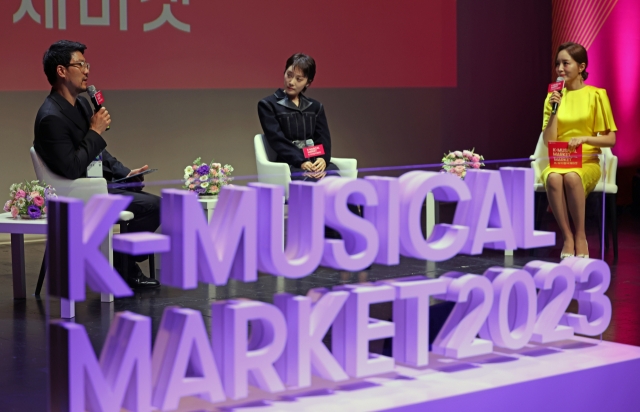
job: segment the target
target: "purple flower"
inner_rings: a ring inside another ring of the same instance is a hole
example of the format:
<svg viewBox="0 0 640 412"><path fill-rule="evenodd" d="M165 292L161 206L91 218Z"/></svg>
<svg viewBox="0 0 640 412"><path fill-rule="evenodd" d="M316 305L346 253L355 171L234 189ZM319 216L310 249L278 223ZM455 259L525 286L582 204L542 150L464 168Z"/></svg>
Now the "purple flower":
<svg viewBox="0 0 640 412"><path fill-rule="evenodd" d="M40 217L41 215L41 211L39 207L34 205L32 205L28 207L28 214L31 218L35 219Z"/></svg>
<svg viewBox="0 0 640 412"><path fill-rule="evenodd" d="M202 164L197 170L197 172L201 175L206 175L209 173L210 169L208 165L206 164Z"/></svg>
<svg viewBox="0 0 640 412"><path fill-rule="evenodd" d="M201 187L197 187L195 190L196 193L201 194L205 193L206 191L206 189Z"/></svg>

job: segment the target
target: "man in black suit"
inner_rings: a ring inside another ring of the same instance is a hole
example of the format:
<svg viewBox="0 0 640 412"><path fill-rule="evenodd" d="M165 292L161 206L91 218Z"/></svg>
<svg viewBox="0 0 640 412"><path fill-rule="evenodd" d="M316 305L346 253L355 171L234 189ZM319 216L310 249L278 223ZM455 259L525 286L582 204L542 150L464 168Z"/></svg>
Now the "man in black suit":
<svg viewBox="0 0 640 412"><path fill-rule="evenodd" d="M145 171L149 166L131 170L122 164L106 150L107 144L103 136L111 121L108 111L103 107L94 114L87 100L78 94L86 91L90 66L84 58L85 44L67 41L59 41L50 46L43 58L44 71L53 89L37 113L34 130L34 147L37 153L53 172L69 179L75 179L87 176L87 168L94 159L102 153L103 176L108 182ZM109 193L125 195L133 198L127 210L134 213L134 219L127 224L130 232L148 231L153 232L159 227L160 221L159 211L160 197L142 191L138 188L131 190L108 188ZM128 284L135 288L150 288L159 286L159 282L143 275L138 265L131 259L127 259ZM123 260L121 254L115 253L114 258L116 269L123 274ZM132 179L140 182L145 178L141 176ZM147 255L136 259L145 260Z"/></svg>

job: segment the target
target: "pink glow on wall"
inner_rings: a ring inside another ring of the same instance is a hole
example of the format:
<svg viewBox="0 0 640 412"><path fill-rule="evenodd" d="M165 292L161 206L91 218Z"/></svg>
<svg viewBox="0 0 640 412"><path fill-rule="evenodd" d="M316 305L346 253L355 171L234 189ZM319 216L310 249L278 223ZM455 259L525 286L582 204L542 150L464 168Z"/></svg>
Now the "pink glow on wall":
<svg viewBox="0 0 640 412"><path fill-rule="evenodd" d="M640 146L637 141L640 134L640 2L636 0L618 0L614 9L602 27L598 35L589 49L589 84L607 89L611 102L615 120L619 130L617 134L617 142L613 150L618 157L620 166L638 165L640 156Z"/></svg>

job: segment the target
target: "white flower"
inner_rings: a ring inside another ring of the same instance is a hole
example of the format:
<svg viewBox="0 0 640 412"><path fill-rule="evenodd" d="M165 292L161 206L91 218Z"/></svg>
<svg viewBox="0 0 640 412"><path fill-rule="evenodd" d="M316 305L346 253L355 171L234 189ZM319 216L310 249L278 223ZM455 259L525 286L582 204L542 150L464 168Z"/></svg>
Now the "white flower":
<svg viewBox="0 0 640 412"><path fill-rule="evenodd" d="M208 179L209 178L205 175L202 176L198 179L203 182L207 181Z"/></svg>
<svg viewBox="0 0 640 412"><path fill-rule="evenodd" d="M24 207L24 206L26 202L25 198L19 198L17 202L18 203L18 207L20 208Z"/></svg>
<svg viewBox="0 0 640 412"><path fill-rule="evenodd" d="M188 180L190 176L190 174L185 173L184 178L186 180Z"/></svg>
<svg viewBox="0 0 640 412"><path fill-rule="evenodd" d="M207 188L209 185L209 183L208 182L204 182L199 185L203 188Z"/></svg>
<svg viewBox="0 0 640 412"><path fill-rule="evenodd" d="M192 166L187 166L184 171L186 176L186 174L191 175L194 171Z"/></svg>

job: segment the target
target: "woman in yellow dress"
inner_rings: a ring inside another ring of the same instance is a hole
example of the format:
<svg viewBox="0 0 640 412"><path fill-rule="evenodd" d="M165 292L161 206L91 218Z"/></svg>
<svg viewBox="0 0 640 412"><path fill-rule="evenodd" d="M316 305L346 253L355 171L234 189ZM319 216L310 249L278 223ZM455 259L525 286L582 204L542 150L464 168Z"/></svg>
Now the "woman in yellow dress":
<svg viewBox="0 0 640 412"><path fill-rule="evenodd" d="M588 65L587 53L584 47L578 44L570 42L559 46L555 62L557 75L565 79L565 90L561 93L557 91L549 94L545 101L543 127L543 137L545 145L552 141L568 142L570 152L582 144L583 161L582 168L564 169L546 167L542 174L550 206L562 232L564 240L561 258L575 256L588 258L589 254L585 231L585 198L595 187L601 176L598 155L601 147L611 147L615 145L617 128L614 121L606 90L583 84L588 76L586 69ZM552 113L552 103L558 103L557 114ZM569 214L571 215L575 230L573 234L569 221Z"/></svg>

